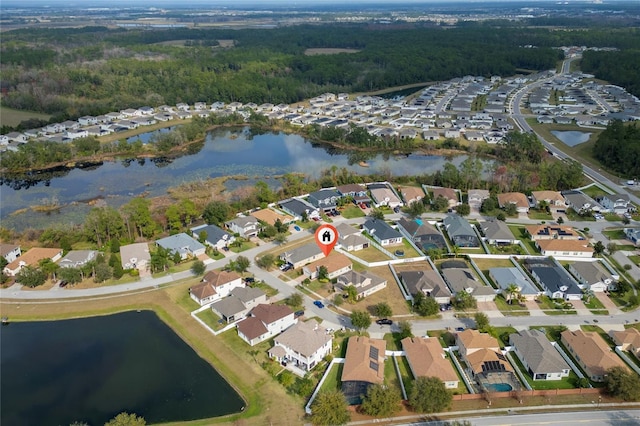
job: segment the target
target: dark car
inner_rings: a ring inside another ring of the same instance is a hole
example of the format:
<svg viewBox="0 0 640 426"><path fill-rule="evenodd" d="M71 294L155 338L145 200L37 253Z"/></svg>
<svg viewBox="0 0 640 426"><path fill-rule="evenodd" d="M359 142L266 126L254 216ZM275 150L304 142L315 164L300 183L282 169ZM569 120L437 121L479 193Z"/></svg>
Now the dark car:
<svg viewBox="0 0 640 426"><path fill-rule="evenodd" d="M304 315L305 311L303 310L299 310L294 313L294 317L296 318Z"/></svg>
<svg viewBox="0 0 640 426"><path fill-rule="evenodd" d="M379 325L392 325L393 323L393 321L385 318L386 319L380 319L375 322Z"/></svg>
<svg viewBox="0 0 640 426"><path fill-rule="evenodd" d="M456 327L456 328L455 330L459 332L460 332L464 331L464 327Z"/></svg>
<svg viewBox="0 0 640 426"><path fill-rule="evenodd" d="M244 279L245 283L250 284L255 282L255 278L253 277L247 277Z"/></svg>
<svg viewBox="0 0 640 426"><path fill-rule="evenodd" d="M314 305L319 308L324 308L324 304L321 301L317 300L313 302Z"/></svg>

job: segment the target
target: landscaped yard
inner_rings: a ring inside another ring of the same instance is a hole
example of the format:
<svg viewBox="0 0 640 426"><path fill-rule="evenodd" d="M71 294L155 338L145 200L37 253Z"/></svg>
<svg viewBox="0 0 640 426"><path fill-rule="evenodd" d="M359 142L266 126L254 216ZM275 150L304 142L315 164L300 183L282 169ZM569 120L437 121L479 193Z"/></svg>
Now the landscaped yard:
<svg viewBox="0 0 640 426"><path fill-rule="evenodd" d="M596 185L591 185L581 190L583 191L582 192L590 197L595 199L595 198L603 195L607 195L607 193Z"/></svg>
<svg viewBox="0 0 640 426"><path fill-rule="evenodd" d="M534 381L518 357L515 352L511 352L511 358L515 361L516 365L520 370L530 386L536 390L561 389L571 389L576 388L576 383L579 377L571 369L569 376L560 380L538 380Z"/></svg>
<svg viewBox="0 0 640 426"><path fill-rule="evenodd" d="M528 214L529 218L534 220L551 221L553 220L553 216L545 210L531 209L530 209Z"/></svg>
<svg viewBox="0 0 640 426"><path fill-rule="evenodd" d="M231 245L230 248L231 251L237 253L256 247L256 244L250 241L245 240L244 239L238 247L234 244Z"/></svg>
<svg viewBox="0 0 640 426"><path fill-rule="evenodd" d="M635 264L639 266L640 266L640 255L632 255L627 257L627 258Z"/></svg>
<svg viewBox="0 0 640 426"><path fill-rule="evenodd" d="M276 289L275 289L267 284L263 281L257 281L250 285L250 287L254 288L258 288L265 292L266 296L270 298L278 294L280 292Z"/></svg>
<svg viewBox="0 0 640 426"><path fill-rule="evenodd" d="M196 316L200 319L212 329L215 331L217 331L223 328L227 325L226 322L218 322L222 319L216 315L211 309L207 309L203 311L196 314Z"/></svg>
<svg viewBox="0 0 640 426"><path fill-rule="evenodd" d="M610 313L609 312L598 298L594 296L595 297L591 297L588 303L584 303L586 308L590 310L593 314L600 315L607 315Z"/></svg>
<svg viewBox="0 0 640 426"><path fill-rule="evenodd" d="M402 395L402 389L398 375L397 375L394 363L392 357L388 357L384 363L384 369L385 383L389 386L393 387L397 390L398 394Z"/></svg>
<svg viewBox="0 0 640 426"><path fill-rule="evenodd" d="M524 249L520 245L516 244L508 245L499 245L501 246L493 245L487 245L491 254L507 254L522 255L527 254Z"/></svg>
<svg viewBox="0 0 640 426"><path fill-rule="evenodd" d="M609 239L612 240L625 240L626 238L625 234L623 229L608 229L601 232Z"/></svg>
<svg viewBox="0 0 640 426"><path fill-rule="evenodd" d="M530 240L526 232L525 227L516 225L507 225L516 238L518 238L524 245L530 254L538 254L540 253L535 244L532 240Z"/></svg>
<svg viewBox="0 0 640 426"><path fill-rule="evenodd" d="M494 300L495 303L499 310L506 316L526 316L530 314L526 307L521 305L517 301L513 301L510 305L502 295L498 295Z"/></svg>
<svg viewBox="0 0 640 426"><path fill-rule="evenodd" d="M341 386L340 378L343 370L344 364L333 364L331 368L327 374L325 380L322 384L321 391L325 391L340 390Z"/></svg>
<svg viewBox="0 0 640 426"><path fill-rule="evenodd" d="M484 272L488 275L488 270L492 268L505 267L514 267L513 263L508 259L488 259L474 258L474 261L478 268Z"/></svg>
<svg viewBox="0 0 640 426"><path fill-rule="evenodd" d="M365 216L364 212L358 207L353 205L340 210L341 215L346 219L350 219L362 217L366 217Z"/></svg>
<svg viewBox="0 0 640 426"><path fill-rule="evenodd" d="M369 262L387 261L392 259L374 247L370 246L362 250L357 250L359 251L352 252L353 255L366 262ZM391 250L387 249L391 252L396 249L391 248Z"/></svg>
<svg viewBox="0 0 640 426"><path fill-rule="evenodd" d="M545 296L541 296L537 299L541 310L543 310L546 314L551 315L578 314L575 310L570 309L564 309L563 305L550 299L549 297Z"/></svg>

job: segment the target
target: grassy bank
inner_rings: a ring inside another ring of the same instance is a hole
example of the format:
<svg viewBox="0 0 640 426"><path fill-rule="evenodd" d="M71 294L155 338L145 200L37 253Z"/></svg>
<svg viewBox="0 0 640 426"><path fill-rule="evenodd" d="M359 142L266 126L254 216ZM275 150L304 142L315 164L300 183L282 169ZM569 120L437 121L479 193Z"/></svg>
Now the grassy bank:
<svg viewBox="0 0 640 426"><path fill-rule="evenodd" d="M4 125L14 127L18 125L23 121L31 119L38 119L42 120L49 121L51 117L50 115L32 111L18 110L10 108L4 106L0 106L0 125Z"/></svg>

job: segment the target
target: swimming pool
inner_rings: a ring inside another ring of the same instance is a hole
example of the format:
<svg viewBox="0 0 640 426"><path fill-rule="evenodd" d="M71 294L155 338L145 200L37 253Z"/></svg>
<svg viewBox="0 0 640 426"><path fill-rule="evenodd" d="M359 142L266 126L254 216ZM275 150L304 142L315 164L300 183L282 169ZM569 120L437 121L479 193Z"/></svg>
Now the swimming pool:
<svg viewBox="0 0 640 426"><path fill-rule="evenodd" d="M496 383L494 384L486 384L485 386L489 392L505 392L510 391L513 389L511 385L507 383Z"/></svg>

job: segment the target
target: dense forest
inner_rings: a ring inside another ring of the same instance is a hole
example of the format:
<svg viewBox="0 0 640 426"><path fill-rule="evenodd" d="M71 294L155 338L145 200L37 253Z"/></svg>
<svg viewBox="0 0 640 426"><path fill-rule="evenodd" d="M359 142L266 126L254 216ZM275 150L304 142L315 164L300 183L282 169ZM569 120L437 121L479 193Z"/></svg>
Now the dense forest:
<svg viewBox="0 0 640 426"><path fill-rule="evenodd" d="M584 52L580 67L585 72L591 73L604 80L606 80L613 84L623 87L630 93L640 97L640 72L637 71L640 64L640 42L632 49L617 51L588 51Z"/></svg>
<svg viewBox="0 0 640 426"><path fill-rule="evenodd" d="M606 130L601 133L598 137L593 148L593 154L602 164L618 173L622 176L636 178L640 177L640 129L636 124L626 125L619 120L615 120L607 126Z"/></svg>
<svg viewBox="0 0 640 426"><path fill-rule="evenodd" d="M368 91L412 83L445 80L466 75L513 75L522 70L536 71L554 68L563 53L554 47L565 45L609 46L624 49L638 45L640 36L634 29L594 29L590 31L554 31L489 23L462 25L456 28L410 27L376 27L365 25L300 26L258 30L179 29L161 30L132 30L91 27L72 29L17 30L3 34L1 71L4 91L2 102L5 106L54 114L53 121L132 107L202 101L293 103L326 92L351 92ZM307 48L351 48L356 52L328 55L304 55ZM219 40L233 41L233 47L221 47ZM176 40L184 45L164 44Z"/></svg>

